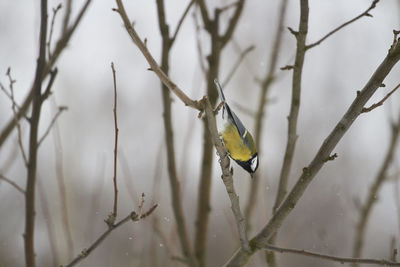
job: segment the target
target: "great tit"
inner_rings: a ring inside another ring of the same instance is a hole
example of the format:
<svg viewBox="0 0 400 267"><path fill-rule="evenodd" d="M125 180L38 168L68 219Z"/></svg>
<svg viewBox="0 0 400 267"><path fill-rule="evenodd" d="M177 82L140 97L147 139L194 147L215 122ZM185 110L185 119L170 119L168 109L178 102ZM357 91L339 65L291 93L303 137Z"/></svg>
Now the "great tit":
<svg viewBox="0 0 400 267"><path fill-rule="evenodd" d="M256 147L252 136L249 131L245 128L243 124L229 106L226 101L223 93L222 88L217 79L214 80L214 81L219 93L220 100L223 102L222 117L224 120L224 125L220 134L221 134L224 143L229 153L229 156L250 174L252 178L254 173L257 170L259 163L258 155ZM225 117L225 111L227 116Z"/></svg>

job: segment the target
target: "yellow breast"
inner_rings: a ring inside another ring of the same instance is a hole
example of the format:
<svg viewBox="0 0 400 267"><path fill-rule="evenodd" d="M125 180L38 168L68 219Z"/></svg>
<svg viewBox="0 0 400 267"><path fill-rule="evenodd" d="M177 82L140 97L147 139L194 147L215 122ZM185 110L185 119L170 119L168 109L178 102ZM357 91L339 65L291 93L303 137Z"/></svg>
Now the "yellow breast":
<svg viewBox="0 0 400 267"><path fill-rule="evenodd" d="M246 145L240 136L236 128L233 124L227 124L222 132L222 137L224 142L227 149L230 154L230 157L235 160L239 160L244 162L248 161L251 157L252 156L252 152Z"/></svg>

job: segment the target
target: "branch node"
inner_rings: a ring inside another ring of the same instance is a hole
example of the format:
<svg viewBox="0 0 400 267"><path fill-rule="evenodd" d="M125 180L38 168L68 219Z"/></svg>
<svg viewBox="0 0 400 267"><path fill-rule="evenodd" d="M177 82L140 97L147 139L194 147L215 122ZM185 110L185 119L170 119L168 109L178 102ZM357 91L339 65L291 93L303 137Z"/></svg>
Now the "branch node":
<svg viewBox="0 0 400 267"><path fill-rule="evenodd" d="M310 167L304 167L303 170L304 175L309 176L311 173L310 169L308 168Z"/></svg>
<svg viewBox="0 0 400 267"><path fill-rule="evenodd" d="M337 153L333 153L335 154L331 155L322 161L325 162L332 161L336 159L338 157Z"/></svg>
<svg viewBox="0 0 400 267"><path fill-rule="evenodd" d="M112 211L108 216L107 219L104 220L104 222L109 226L107 227L112 228L114 225L114 223L116 219L115 215Z"/></svg>
<svg viewBox="0 0 400 267"><path fill-rule="evenodd" d="M298 33L300 32L296 31L290 27L287 27L291 34L293 34L297 39L297 36L300 34Z"/></svg>
<svg viewBox="0 0 400 267"><path fill-rule="evenodd" d="M294 68L294 66L292 65L286 65L286 66L279 68L282 70L290 70Z"/></svg>

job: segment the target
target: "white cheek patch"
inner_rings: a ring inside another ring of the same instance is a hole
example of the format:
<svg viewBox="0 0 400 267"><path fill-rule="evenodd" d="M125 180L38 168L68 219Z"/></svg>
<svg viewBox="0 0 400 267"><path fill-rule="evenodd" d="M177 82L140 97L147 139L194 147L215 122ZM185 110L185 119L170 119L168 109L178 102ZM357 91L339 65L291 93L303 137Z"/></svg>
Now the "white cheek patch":
<svg viewBox="0 0 400 267"><path fill-rule="evenodd" d="M251 167L252 171L255 171L257 167L258 163L258 158L257 156L251 160Z"/></svg>

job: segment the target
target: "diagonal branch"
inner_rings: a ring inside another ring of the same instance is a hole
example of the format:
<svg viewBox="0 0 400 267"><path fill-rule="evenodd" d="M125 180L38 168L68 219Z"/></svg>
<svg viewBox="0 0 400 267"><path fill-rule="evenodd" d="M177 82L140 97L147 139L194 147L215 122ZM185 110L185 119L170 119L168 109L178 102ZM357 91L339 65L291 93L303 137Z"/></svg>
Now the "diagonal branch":
<svg viewBox="0 0 400 267"><path fill-rule="evenodd" d="M53 118L48 127L43 135L39 140L38 142L38 146L42 145L41 144L47 136L55 123L57 119L61 114L64 111L68 109L66 106L59 106L56 114Z"/></svg>
<svg viewBox="0 0 400 267"><path fill-rule="evenodd" d="M191 0L186 8L177 25L174 33L171 39L171 43L173 43L175 40L179 32L184 20L186 17L190 9L196 0Z"/></svg>
<svg viewBox="0 0 400 267"><path fill-rule="evenodd" d="M121 226L127 222L133 220L131 221L136 222L147 217L156 209L158 205L156 204L145 213L139 216L136 212L132 212L124 218L115 224L109 225L108 229L91 245L87 249L83 249L80 254L73 259L70 263L65 266L67 267L71 267L75 265L81 261L85 258L103 242L110 233Z"/></svg>
<svg viewBox="0 0 400 267"><path fill-rule="evenodd" d="M397 90L400 86L400 84L398 84L395 88L390 91L383 99L378 102L374 104L367 108L363 108L362 110L362 114L363 113L369 112L378 107L383 105L384 102Z"/></svg>
<svg viewBox="0 0 400 267"><path fill-rule="evenodd" d="M17 184L3 175L1 173L0 176L0 180L2 180L6 182L16 189L18 191L23 194L25 194L25 190L23 189Z"/></svg>
<svg viewBox="0 0 400 267"><path fill-rule="evenodd" d="M242 12L244 4L244 0L240 0L236 3L236 7L234 15L232 16L228 24L228 27L225 32L221 37L221 48L225 46L229 41L231 38L236 27Z"/></svg>

